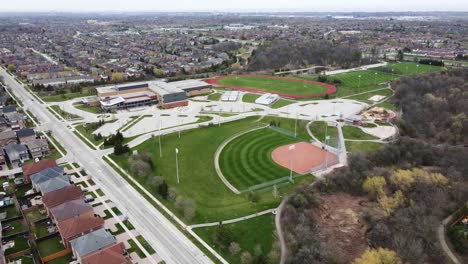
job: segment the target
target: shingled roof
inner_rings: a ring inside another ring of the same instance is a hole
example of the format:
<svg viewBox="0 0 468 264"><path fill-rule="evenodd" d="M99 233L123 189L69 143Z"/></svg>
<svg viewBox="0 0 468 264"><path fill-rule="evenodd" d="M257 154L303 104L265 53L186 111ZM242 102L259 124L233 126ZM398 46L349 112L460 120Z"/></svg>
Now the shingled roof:
<svg viewBox="0 0 468 264"><path fill-rule="evenodd" d="M81 264L95 264L97 263L102 264L131 264L132 262L128 256L124 256L123 254L125 250L125 247L122 241L120 243L113 245L88 255L82 259Z"/></svg>
<svg viewBox="0 0 468 264"><path fill-rule="evenodd" d="M50 192L46 193L42 198L42 200L45 206L50 209L66 202L83 198L82 193L82 191L80 187L73 185L72 185Z"/></svg>
<svg viewBox="0 0 468 264"><path fill-rule="evenodd" d="M78 200L74 200L63 203L55 207L51 208L51 212L55 220L59 222L67 219L73 217L77 217L82 215L88 212L93 210L93 207L86 203L81 199L76 199Z"/></svg>
<svg viewBox="0 0 468 264"><path fill-rule="evenodd" d="M65 239L69 239L81 234L88 233L88 232L102 228L104 224L104 219L93 216L84 215L77 217L73 217L65 220L58 223L58 229L61 235Z"/></svg>
<svg viewBox="0 0 468 264"><path fill-rule="evenodd" d="M78 238L71 240L71 245L74 251L78 257L83 257L91 253L104 249L109 246L114 244L116 241L115 237L104 229L100 229L95 231L94 231Z"/></svg>
<svg viewBox="0 0 468 264"><path fill-rule="evenodd" d="M40 172L45 169L57 166L57 164L55 160L51 160L45 159L46 160L41 160L37 162L36 162L26 165L23 166L23 174L27 180L28 181L30 181L30 176L33 174Z"/></svg>

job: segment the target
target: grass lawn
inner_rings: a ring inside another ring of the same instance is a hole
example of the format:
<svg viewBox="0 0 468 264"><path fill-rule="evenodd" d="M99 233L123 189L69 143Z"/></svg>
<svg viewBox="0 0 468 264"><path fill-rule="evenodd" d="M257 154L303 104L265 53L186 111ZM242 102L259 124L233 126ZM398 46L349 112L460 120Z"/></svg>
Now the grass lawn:
<svg viewBox="0 0 468 264"><path fill-rule="evenodd" d="M52 222L48 220L34 225L34 228L32 228L33 232L36 234L37 238L44 237L48 235L49 235L48 227L51 225L47 222Z"/></svg>
<svg viewBox="0 0 468 264"><path fill-rule="evenodd" d="M376 120L373 122L380 126L391 126L391 124L385 121L377 120Z"/></svg>
<svg viewBox="0 0 468 264"><path fill-rule="evenodd" d="M235 139L225 146L220 156L219 162L221 170L228 181L240 191L247 189L252 186L280 178L285 177L289 175L289 170L279 165L272 160L271 154L274 149L284 145L300 142L299 139L266 128L250 132Z"/></svg>
<svg viewBox="0 0 468 264"><path fill-rule="evenodd" d="M383 96L388 97L392 95L392 90L387 88L386 88L366 93L352 96L346 98L346 99L350 99L362 101L371 104L375 102L368 100L370 98L375 95L379 95Z"/></svg>
<svg viewBox="0 0 468 264"><path fill-rule="evenodd" d="M369 134L365 133L361 128L352 126L343 126L342 129L344 138L346 139L361 140L368 140L379 139L379 138Z"/></svg>
<svg viewBox="0 0 468 264"><path fill-rule="evenodd" d="M84 111L95 114L99 114L103 112L102 108L98 106L89 106L82 103L74 103L73 106L78 109Z"/></svg>
<svg viewBox="0 0 468 264"><path fill-rule="evenodd" d="M130 245L131 247L126 251L129 253L135 252L140 258L144 258L146 257L141 250L132 239L129 239L128 242ZM140 235L135 238L140 242L140 243L147 251L150 255L154 254L155 252L155 251L141 235Z"/></svg>
<svg viewBox="0 0 468 264"><path fill-rule="evenodd" d="M248 94L244 94L242 98L242 101L248 103L254 103L256 99L260 97L262 95L257 94L247 93Z"/></svg>
<svg viewBox="0 0 468 264"><path fill-rule="evenodd" d="M146 151L151 154L154 166L153 171L148 175L162 175L169 186L175 188L178 194L194 200L196 207L196 214L191 223L202 223L230 219L250 214L259 211L275 207L279 204L280 198L275 198L271 192L259 193L260 199L259 203L251 203L246 195L235 195L221 181L215 171L213 158L216 150L221 143L234 134L264 124L257 122L258 117L252 117L227 123L220 126L213 126L184 131L179 139L177 133L162 136L162 157L159 156L159 147L158 138L150 139L133 149L142 152ZM157 194L157 190L149 183L150 177L135 177L148 191L157 197L162 198ZM129 154L119 156L109 155L112 159L124 169L129 171L128 159ZM177 146L179 150L179 162L180 182L178 185L176 179L175 157L174 150ZM278 196L288 192L294 187L291 185L278 189ZM174 207L173 203L160 199L169 208L175 213L178 214ZM261 122L269 122L265 119Z"/></svg>
<svg viewBox="0 0 468 264"><path fill-rule="evenodd" d="M233 234L232 238L234 242L238 243L242 251L249 251L253 257L254 255L254 248L258 245L260 245L263 255L267 255L271 250L273 242L275 225L274 222L274 217L270 214L231 224L224 225L223 228L228 229ZM216 235L220 227L216 226L214 227L200 228L194 229L195 233L198 235L218 252L230 263L241 263L240 258L241 253L234 255L230 253L227 246L221 245L216 242Z"/></svg>
<svg viewBox="0 0 468 264"><path fill-rule="evenodd" d="M7 214L6 219L12 218L18 216L18 213L15 206L14 205L6 208L4 208L0 211L1 213L6 212Z"/></svg>
<svg viewBox="0 0 468 264"><path fill-rule="evenodd" d="M13 239L15 242L15 246L12 248L7 249L4 253L6 253L3 255L7 256L11 254L25 250L29 248L30 248L29 242L27 238L27 237L22 236L18 236ZM4 241L2 242L6 243L9 241Z"/></svg>
<svg viewBox="0 0 468 264"><path fill-rule="evenodd" d="M34 260L33 259L34 257L32 255L28 254L29 255L26 255L13 259L10 260L14 263L29 264L34 264ZM22 261L20 262L14 262L16 261Z"/></svg>
<svg viewBox="0 0 468 264"><path fill-rule="evenodd" d="M41 214L38 208L35 209L27 213L26 214L26 218L31 222L35 222L42 219L47 217L47 215L45 214Z"/></svg>
<svg viewBox="0 0 468 264"><path fill-rule="evenodd" d="M219 101L221 97L222 94L220 93L213 93L209 95L208 96L208 100L215 101Z"/></svg>
<svg viewBox="0 0 468 264"><path fill-rule="evenodd" d="M295 101L293 101L282 99L277 100L274 104L270 107L274 109L275 109L283 107L288 105L291 104L295 103Z"/></svg>
<svg viewBox="0 0 468 264"><path fill-rule="evenodd" d="M97 189L96 192L100 197L104 196L105 195L103 191L101 189Z"/></svg>
<svg viewBox="0 0 468 264"><path fill-rule="evenodd" d="M56 105L50 106L50 108L54 110L59 115L64 119L76 119L81 118L81 117L67 112L61 109L60 106ZM52 113L56 114L54 112Z"/></svg>
<svg viewBox="0 0 468 264"><path fill-rule="evenodd" d="M219 80L218 83L222 85L230 86L234 86L244 88L251 88L259 90L277 93L296 94L298 95L322 93L327 91L326 87L322 86L322 85L305 82L297 81L292 81L287 78L282 78L274 79L258 76L233 76L231 77L227 77Z"/></svg>
<svg viewBox="0 0 468 264"><path fill-rule="evenodd" d="M336 127L332 126L327 126L325 121L316 121L312 123L311 122L310 129L311 133L319 140L322 142L325 142L325 134L330 137L328 144L329 145L333 147L337 147L338 145L338 131Z"/></svg>
<svg viewBox="0 0 468 264"><path fill-rule="evenodd" d="M61 242L60 235L59 237L58 235L51 238L41 241L37 243L37 248L41 257L45 257L65 249L64 245Z"/></svg>
<svg viewBox="0 0 468 264"><path fill-rule="evenodd" d="M349 141L345 141L347 152L355 153L360 152L366 153L370 153L375 151L382 147L384 144L373 142L363 142Z"/></svg>
<svg viewBox="0 0 468 264"><path fill-rule="evenodd" d="M93 131L96 131L94 130L88 129L87 131L86 126L86 124L83 124L75 126L75 129L78 131L85 137L94 144L97 145L98 145L104 141L104 138L100 138L102 139L96 141L94 137Z"/></svg>
<svg viewBox="0 0 468 264"><path fill-rule="evenodd" d="M18 219L7 223L2 223L3 228L4 227L8 225L12 227L12 229L8 231L2 231L2 237L8 236L14 234L21 232L25 230L24 226L22 222L22 219Z"/></svg>
<svg viewBox="0 0 468 264"><path fill-rule="evenodd" d="M73 256L70 252L70 254L68 254L59 258L52 260L48 262L45 263L49 264L67 264L72 262L73 260Z"/></svg>
<svg viewBox="0 0 468 264"><path fill-rule="evenodd" d="M424 73L435 72L440 71L444 69L444 67L430 65L424 64L420 64L413 62L401 62L397 63L391 63L387 65L382 67L375 68L372 70L383 72L392 73L398 75L412 75L420 73Z"/></svg>
<svg viewBox="0 0 468 264"><path fill-rule="evenodd" d="M24 184L26 185L16 186L16 188L15 193L17 197L23 197L27 191L31 190L32 189L32 185L30 184Z"/></svg>
<svg viewBox="0 0 468 264"><path fill-rule="evenodd" d="M90 96L95 95L95 91L94 88L90 87L91 88L83 88L83 89L82 93L77 92L75 93L69 93L44 97L41 99L46 102L61 102L76 98Z"/></svg>

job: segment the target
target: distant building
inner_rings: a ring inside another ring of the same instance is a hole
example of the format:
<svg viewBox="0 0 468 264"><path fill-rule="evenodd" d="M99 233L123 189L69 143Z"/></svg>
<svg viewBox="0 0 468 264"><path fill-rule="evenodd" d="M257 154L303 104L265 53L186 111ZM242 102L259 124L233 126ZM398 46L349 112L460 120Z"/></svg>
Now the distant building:
<svg viewBox="0 0 468 264"><path fill-rule="evenodd" d="M151 105L158 105L163 108L170 108L182 106L186 106L188 104L187 97L199 95L208 94L211 89L211 85L201 81L195 80L187 80L183 81L173 82L152 81L101 87L96 88L98 98L99 98L102 110L113 110L126 109Z"/></svg>

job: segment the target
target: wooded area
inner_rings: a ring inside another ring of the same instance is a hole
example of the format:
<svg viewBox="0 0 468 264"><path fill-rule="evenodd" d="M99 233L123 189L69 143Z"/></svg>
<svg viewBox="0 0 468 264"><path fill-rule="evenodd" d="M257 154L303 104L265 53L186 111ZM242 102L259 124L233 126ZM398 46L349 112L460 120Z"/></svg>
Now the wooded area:
<svg viewBox="0 0 468 264"><path fill-rule="evenodd" d="M302 186L289 198L282 216L282 221L289 250L288 263L328 263L339 248L327 247L323 242L316 239L321 230L316 227L317 196L323 196L330 193L349 193L357 197L365 197L378 208L383 214L368 214L364 220L368 228L367 237L370 248L384 248L396 252L404 263L443 263L447 261L436 236L436 230L442 219L463 205L468 200L468 164L466 160L468 149L460 144L466 144L468 129L467 117L468 76L467 72L454 71L401 79L396 85L396 94L393 102L403 111L403 116L396 122L400 124L402 135L396 142L389 144L371 155L359 154L350 156L349 166L338 169L314 186ZM332 259L337 263L343 263L341 259Z"/></svg>

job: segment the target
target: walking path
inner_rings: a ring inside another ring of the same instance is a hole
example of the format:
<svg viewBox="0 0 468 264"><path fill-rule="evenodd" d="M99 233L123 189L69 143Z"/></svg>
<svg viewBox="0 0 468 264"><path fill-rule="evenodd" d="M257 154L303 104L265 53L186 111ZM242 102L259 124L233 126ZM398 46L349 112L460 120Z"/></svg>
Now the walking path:
<svg viewBox="0 0 468 264"><path fill-rule="evenodd" d="M437 236L440 244L443 250L447 256L453 263L457 264L461 264L461 263L457 257L452 251L451 249L446 242L445 227L452 221L454 214L452 214L443 220L440 224L437 229Z"/></svg>
<svg viewBox="0 0 468 264"><path fill-rule="evenodd" d="M264 210L264 211L249 215L233 219L215 222L210 223L198 224L197 224L189 226L187 227L191 229L206 227L218 226L224 224L229 224L239 222L250 219L260 216L272 213L277 212L278 208L274 208L272 209Z"/></svg>
<svg viewBox="0 0 468 264"><path fill-rule="evenodd" d="M284 264L286 260L287 254L287 248L285 240L281 226L281 216L282 210L288 198L284 198L279 207L275 218L275 224L279 242L280 244L281 251L280 264Z"/></svg>

